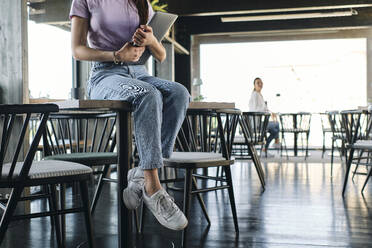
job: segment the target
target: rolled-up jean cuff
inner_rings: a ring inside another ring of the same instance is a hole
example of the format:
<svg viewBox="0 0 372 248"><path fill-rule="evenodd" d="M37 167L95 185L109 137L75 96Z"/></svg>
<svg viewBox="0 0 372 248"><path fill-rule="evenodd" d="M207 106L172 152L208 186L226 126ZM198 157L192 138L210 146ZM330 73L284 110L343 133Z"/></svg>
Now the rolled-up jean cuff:
<svg viewBox="0 0 372 248"><path fill-rule="evenodd" d="M173 150L173 146L169 147L165 148L167 149L163 149L163 155L162 153L163 158L170 158L171 154L172 156Z"/></svg>
<svg viewBox="0 0 372 248"><path fill-rule="evenodd" d="M161 164L150 164L142 165L140 161L139 167L143 170L146 170L155 169L163 167L163 166L162 162Z"/></svg>

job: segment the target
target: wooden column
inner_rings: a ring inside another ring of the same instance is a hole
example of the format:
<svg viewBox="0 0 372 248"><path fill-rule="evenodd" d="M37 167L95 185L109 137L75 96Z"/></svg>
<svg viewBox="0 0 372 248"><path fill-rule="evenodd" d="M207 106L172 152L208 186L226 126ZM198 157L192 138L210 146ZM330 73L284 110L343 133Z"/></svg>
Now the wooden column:
<svg viewBox="0 0 372 248"><path fill-rule="evenodd" d="M28 57L27 34L27 9L26 0L0 0L0 86L0 104L20 104L29 102L28 77ZM17 138L14 133L12 138L10 139L8 151L9 151L5 159L7 163L10 159L10 155L15 151L17 143ZM29 203L22 203L17 206L22 208L26 214L30 212ZM22 125L23 120L21 118L16 120L14 129ZM0 193L3 197L9 194L9 190L2 189ZM23 154L20 154L20 159L24 158L27 147L25 144ZM29 190L25 189L24 193L28 194ZM27 137L25 143L28 144Z"/></svg>
<svg viewBox="0 0 372 248"><path fill-rule="evenodd" d="M26 0L0 0L0 7L0 69L0 103L27 103L29 98L28 87L27 34L27 9Z"/></svg>

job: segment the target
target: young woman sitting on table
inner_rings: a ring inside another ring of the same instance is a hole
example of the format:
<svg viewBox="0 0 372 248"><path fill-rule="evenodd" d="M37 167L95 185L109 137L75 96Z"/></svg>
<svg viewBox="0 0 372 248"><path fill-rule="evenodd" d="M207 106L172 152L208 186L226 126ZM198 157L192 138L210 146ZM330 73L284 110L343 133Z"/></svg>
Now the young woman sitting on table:
<svg viewBox="0 0 372 248"><path fill-rule="evenodd" d="M261 79L262 78L255 78L254 81L254 87L249 103L249 111L256 112L270 112L264 99L261 93L263 87L263 83ZM268 153L268 151L267 151L272 140L275 139L275 143L274 145L278 147L280 145L279 142L279 123L278 123L276 114L271 112L271 116L273 120L274 121L269 121L267 129L270 134L263 149L267 156L272 157L275 155Z"/></svg>
<svg viewBox="0 0 372 248"><path fill-rule="evenodd" d="M158 175L158 169L163 166L163 158L170 158L177 134L183 122L190 99L190 95L185 87L178 83L165 80L149 75L145 66L136 64L145 49L149 49L152 55L160 62L166 58L166 51L160 42L154 37L152 28L146 25L154 13L151 6L147 0L74 0L70 11L72 40L72 52L75 59L92 61L92 67L90 77L87 83L87 92L90 99L124 100L129 102L133 105L134 132L140 160L139 166L128 171L128 186L123 193L123 201L128 209L136 209L140 204L142 199L147 206L162 225L173 230L183 230L187 225L188 221L169 195L162 187Z"/></svg>

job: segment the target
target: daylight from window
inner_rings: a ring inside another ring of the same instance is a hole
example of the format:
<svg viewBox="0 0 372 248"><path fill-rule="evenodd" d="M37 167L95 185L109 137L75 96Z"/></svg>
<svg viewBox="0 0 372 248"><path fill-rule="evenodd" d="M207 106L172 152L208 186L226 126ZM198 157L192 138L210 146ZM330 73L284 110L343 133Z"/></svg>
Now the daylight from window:
<svg viewBox="0 0 372 248"><path fill-rule="evenodd" d="M257 42L218 44L202 44L200 51L201 78L203 83L201 87L201 94L206 101L218 101L235 102L237 107L244 111L248 111L248 103L253 87L253 80L257 77L262 78L264 86L262 92L269 109L274 112L296 112L303 111L316 113L333 110L351 109L366 105L366 39L337 39L265 42ZM321 139L321 130L319 116L313 115L312 128L310 139L311 145L320 145Z"/></svg>
<svg viewBox="0 0 372 248"><path fill-rule="evenodd" d="M28 49L29 57L28 61L29 67L29 82L30 98L42 98L65 99L69 98L70 93L72 86L72 58L70 44L70 32L58 28L51 25L41 24L37 24L32 21L28 21Z"/></svg>

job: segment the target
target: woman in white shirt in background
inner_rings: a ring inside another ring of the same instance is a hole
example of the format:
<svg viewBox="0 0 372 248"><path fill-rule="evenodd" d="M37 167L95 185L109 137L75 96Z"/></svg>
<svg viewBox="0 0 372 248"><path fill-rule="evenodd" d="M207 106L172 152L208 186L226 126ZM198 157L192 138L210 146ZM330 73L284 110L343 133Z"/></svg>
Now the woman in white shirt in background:
<svg viewBox="0 0 372 248"><path fill-rule="evenodd" d="M262 78L255 78L254 83L254 87L249 103L249 111L254 112L270 112L264 99L261 93L263 87L263 83L261 79ZM271 113L271 114L273 121L269 121L267 129L270 134L267 140L264 148L264 152L268 155L274 156L266 152L272 140L275 139L275 144L277 148L279 145L279 124L276 118L276 114L275 113Z"/></svg>

